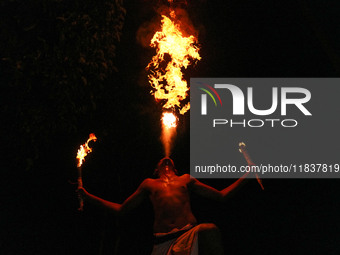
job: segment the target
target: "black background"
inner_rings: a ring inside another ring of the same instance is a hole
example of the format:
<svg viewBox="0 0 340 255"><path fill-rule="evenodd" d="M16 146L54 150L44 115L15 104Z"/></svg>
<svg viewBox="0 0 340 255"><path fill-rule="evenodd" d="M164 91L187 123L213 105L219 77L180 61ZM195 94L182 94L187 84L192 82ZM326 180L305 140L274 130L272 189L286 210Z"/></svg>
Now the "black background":
<svg viewBox="0 0 340 255"><path fill-rule="evenodd" d="M152 206L148 203L120 220L117 227L115 217L86 203L84 212L77 212L76 185L70 183L76 181L75 155L79 145L85 141L90 132L94 132L99 140L93 144L94 152L87 157L83 170L84 186L92 193L112 201L121 202L136 189L143 179L151 176L156 163L163 156L162 147L159 141L160 129L159 119L161 110L150 95L145 68L154 53L152 49L143 47L136 41L136 34L139 27L156 16L155 7L159 1L125 1L126 15L121 40L117 47L116 65L118 69L111 87L109 82L94 114L77 118L75 131L44 132L52 139L35 142L40 154L28 168L25 156L32 149L24 139L15 133L17 123L5 115L2 124L2 138L6 141L2 160L1 197L0 254L113 254L117 248L118 254L148 254L151 248L152 222ZM263 1L190 1L186 7L193 23L198 29L202 60L186 73L186 78L193 77L338 77L340 72L339 51L339 21L337 15L339 4L334 1ZM215 223L221 230L226 254L339 254L339 180L297 180L293 179L277 180L266 179L264 183L265 191L261 191L256 181L251 181L237 194L225 204L219 204L192 196L193 210L199 221ZM186 174L189 170L189 113L182 118L172 156L179 171ZM5 98L11 96L5 91L13 88L4 81L3 108L8 113L9 106L24 104L17 97ZM203 180L217 189L225 188L233 180ZM48 100L33 100L25 103L50 107ZM11 137L15 146L10 146L6 137ZM14 157L17 147L21 153ZM78 112L68 112L76 116ZM39 81L35 86L39 90Z"/></svg>

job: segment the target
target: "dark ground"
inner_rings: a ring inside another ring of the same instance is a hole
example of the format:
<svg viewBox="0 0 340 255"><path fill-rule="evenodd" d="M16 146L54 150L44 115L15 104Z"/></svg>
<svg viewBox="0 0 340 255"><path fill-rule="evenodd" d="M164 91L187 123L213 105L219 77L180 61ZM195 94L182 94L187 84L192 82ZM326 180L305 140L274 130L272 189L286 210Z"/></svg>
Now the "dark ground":
<svg viewBox="0 0 340 255"><path fill-rule="evenodd" d="M136 33L141 24L155 16L151 2L141 1L125 1L126 15L121 40L116 49L116 65L118 69L112 86L101 90L104 95L98 102L98 107L90 117L83 116L75 121L76 131L70 131L49 133L49 128L45 130L52 144L45 151L43 141L35 142L41 154L30 168L26 168L27 162L19 163L21 157L13 157L15 146L6 146L2 166L0 202L1 223L0 254L112 254L116 248L119 254L149 254L151 247L152 210L149 203L119 221L119 228L113 215L86 204L84 212L77 212L76 185L69 184L76 181L75 153L78 147L87 137L90 132L95 132L99 141L93 145L94 151L87 159L84 165L84 185L90 192L109 200L121 202L134 191L143 179L151 176L155 165L162 156L162 147L159 141L159 118L161 110L150 95L144 69L153 54L153 50L144 48L136 42ZM339 51L339 4L334 1L265 1L199 1L188 5L189 13L194 25L200 29L199 38L202 60L185 75L191 77L339 77L340 72ZM261 191L256 182L252 181L227 203L222 205L193 196L193 210L200 222L213 222L221 228L226 254L339 254L339 211L339 180L309 180L305 179L269 180L264 181L265 191ZM172 156L178 169L184 173L189 172L189 114L183 117ZM25 156L31 149L21 136L16 136L11 119L6 117L2 125L8 135ZM226 187L232 180L203 180L217 189ZM50 101L28 101L49 108ZM10 102L17 106L23 103L14 96ZM7 89L13 89L5 82L4 96ZM70 115L79 115L71 110ZM5 101L4 108L11 103Z"/></svg>

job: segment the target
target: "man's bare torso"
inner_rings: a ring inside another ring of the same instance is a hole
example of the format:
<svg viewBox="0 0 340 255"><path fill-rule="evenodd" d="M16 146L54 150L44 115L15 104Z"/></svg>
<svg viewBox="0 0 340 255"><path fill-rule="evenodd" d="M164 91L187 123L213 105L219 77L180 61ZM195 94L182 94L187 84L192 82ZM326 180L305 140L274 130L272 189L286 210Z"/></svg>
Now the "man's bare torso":
<svg viewBox="0 0 340 255"><path fill-rule="evenodd" d="M149 196L153 205L155 215L154 228L154 233L166 233L176 228L180 229L181 228L188 224L192 224L196 223L196 219L192 213L190 203L190 196L188 188L190 185L190 175L185 175L179 176L173 175L171 176L162 176L157 179L148 179L146 188L149 192Z"/></svg>

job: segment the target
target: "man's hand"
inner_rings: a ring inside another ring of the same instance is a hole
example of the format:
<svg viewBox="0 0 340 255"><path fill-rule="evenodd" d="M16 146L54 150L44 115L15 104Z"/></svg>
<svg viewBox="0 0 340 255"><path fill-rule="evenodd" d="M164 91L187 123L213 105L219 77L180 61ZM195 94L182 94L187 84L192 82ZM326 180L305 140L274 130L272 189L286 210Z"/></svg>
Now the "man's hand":
<svg viewBox="0 0 340 255"><path fill-rule="evenodd" d="M79 188L78 188L76 192L77 192L79 198L84 200L88 197L89 193L82 187L81 187Z"/></svg>

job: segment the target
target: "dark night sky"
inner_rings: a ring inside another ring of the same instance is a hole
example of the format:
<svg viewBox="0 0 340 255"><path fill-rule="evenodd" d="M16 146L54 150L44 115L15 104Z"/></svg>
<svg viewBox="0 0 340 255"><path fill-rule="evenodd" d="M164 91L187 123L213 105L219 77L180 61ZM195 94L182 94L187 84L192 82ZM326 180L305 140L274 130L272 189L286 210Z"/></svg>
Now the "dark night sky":
<svg viewBox="0 0 340 255"><path fill-rule="evenodd" d="M160 128L158 120L161 110L150 95L144 68L154 53L152 49L142 47L136 40L136 34L139 27L156 15L151 1L125 1L126 14L121 43L117 49L117 56L119 83L119 96L112 100L112 120L107 119L111 112L96 117L97 122L79 128L79 136L70 141L60 141L55 150L56 155L42 159L34 170L26 171L17 168L7 172L2 180L1 197L0 254L113 254L116 242L120 236L119 254L147 254L150 250L152 211L149 203L121 219L119 228L115 225L116 220L112 215L88 205L81 214L77 210L76 186L69 183L75 180L76 171L74 157L78 146L90 132L96 133L98 140L84 167L84 185L92 193L112 201L121 202L134 191L143 179L151 176L155 165L162 156L162 147L159 141ZM340 5L334 1L306 1L302 0L274 1L203 1L189 1L188 12L194 26L198 28L202 60L187 72L186 77L340 77L339 45L340 41L338 13ZM200 222L213 222L221 228L226 254L339 254L339 183L339 179L319 180L295 179L279 180L265 179L264 183L266 190L262 192L255 181L251 181L227 203L222 205L196 197L192 198L194 212ZM189 114L183 117L172 156L179 170L183 173L189 172ZM203 180L207 184L220 189L230 184L232 180ZM114 123L112 130L102 130L101 125L109 121ZM256 151L255 155L261 155L261 151Z"/></svg>

